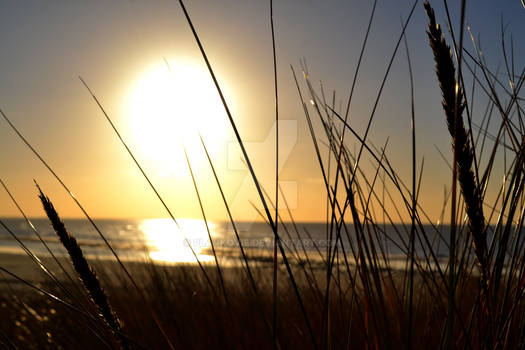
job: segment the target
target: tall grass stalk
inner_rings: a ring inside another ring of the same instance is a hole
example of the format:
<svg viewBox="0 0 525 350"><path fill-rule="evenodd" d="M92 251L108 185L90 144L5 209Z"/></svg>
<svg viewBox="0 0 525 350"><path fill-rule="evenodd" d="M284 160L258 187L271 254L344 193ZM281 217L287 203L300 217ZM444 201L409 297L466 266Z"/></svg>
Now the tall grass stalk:
<svg viewBox="0 0 525 350"><path fill-rule="evenodd" d="M179 0L179 3L205 62L211 77L214 83L237 140L239 146L242 152L243 157L247 164L254 183L265 211L268 220L274 234L274 238L278 246L289 276L290 281L292 284L305 321L311 341L315 348L317 348L317 344L308 315L300 294L292 271L278 233L277 228L267 205L256 175L253 168L234 120L227 103L214 72L191 19L182 0Z"/></svg>
<svg viewBox="0 0 525 350"><path fill-rule="evenodd" d="M436 23L434 12L428 3L424 3L429 19L428 36L436 64L436 72L443 97L442 105L445 112L448 128L453 140L454 161L458 171L458 178L465 202L467 214L469 219L469 226L476 255L482 273L482 288L488 293L487 240L485 221L483 212L481 195L472 171L473 159L473 151L470 146L468 134L464 126L462 114L465 106L463 92L456 79L454 65L449 47L446 43L440 28ZM455 242L454 234L451 238L451 245ZM455 256L454 249L451 249L451 257ZM453 220L451 229L454 230L455 225ZM451 265L451 275L455 274ZM451 287L455 284L451 281ZM455 197L453 193L453 201Z"/></svg>
<svg viewBox="0 0 525 350"><path fill-rule="evenodd" d="M86 290L90 296L92 301L97 307L101 315L116 337L119 341L122 349L129 349L128 339L122 335L122 327L119 319L112 309L107 296L102 288L98 279L94 271L84 256L82 250L75 239L66 229L64 224L61 220L53 205L49 199L37 185L39 192L39 197L46 213L56 233L63 245L66 249L77 272Z"/></svg>
<svg viewBox="0 0 525 350"><path fill-rule="evenodd" d="M412 67L409 48L407 38L405 33L404 37L404 41L406 52L409 75L410 87L411 134L412 148L412 182L411 205L412 209L411 213L410 244L410 256L409 279L409 298L408 313L409 317L408 326L408 339L407 344L408 350L412 348L413 315L413 303L414 281L414 262L415 256L416 214L417 201L416 180L416 134L415 117L414 84Z"/></svg>
<svg viewBox="0 0 525 350"><path fill-rule="evenodd" d="M275 107L275 120L276 126L275 139L276 137L275 146L275 217L275 230L278 234L279 219L278 221L279 193L278 189L279 185L279 105L278 92L277 69L277 64L275 42L274 17L273 14L273 0L270 0L270 21L272 45L274 79ZM272 319L273 333L273 348L277 349L277 296L278 290L277 286L278 270L278 248L276 240L274 240L273 265L273 315Z"/></svg>

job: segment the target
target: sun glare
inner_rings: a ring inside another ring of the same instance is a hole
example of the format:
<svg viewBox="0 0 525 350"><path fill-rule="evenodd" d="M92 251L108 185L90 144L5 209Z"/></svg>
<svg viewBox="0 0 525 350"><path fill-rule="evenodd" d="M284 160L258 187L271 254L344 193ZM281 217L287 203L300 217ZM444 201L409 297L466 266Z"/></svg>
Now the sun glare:
<svg viewBox="0 0 525 350"><path fill-rule="evenodd" d="M149 249L149 255L152 260L160 262L174 263L189 262L196 262L195 256L191 250L190 245L201 262L209 261L213 260L213 256L201 253L208 248L210 244L204 221L195 219L177 219L184 236L172 219L149 219L143 221L139 228L144 234L146 243ZM213 224L209 222L211 232L213 230Z"/></svg>
<svg viewBox="0 0 525 350"><path fill-rule="evenodd" d="M210 153L215 156L225 143L225 131L227 120L221 101L208 72L191 63L169 62L169 66L163 63L152 66L143 72L136 81L129 96L128 104L131 127L140 152L145 157L151 161L162 175L172 175L179 176L185 172L186 166L183 150L183 145L188 152L193 163L199 153L203 162L201 146L199 135L203 138Z"/></svg>

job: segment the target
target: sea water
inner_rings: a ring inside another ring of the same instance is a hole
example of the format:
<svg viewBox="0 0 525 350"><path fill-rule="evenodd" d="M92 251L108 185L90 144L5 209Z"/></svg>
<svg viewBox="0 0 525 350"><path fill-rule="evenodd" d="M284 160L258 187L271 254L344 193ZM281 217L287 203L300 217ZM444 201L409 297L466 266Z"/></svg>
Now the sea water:
<svg viewBox="0 0 525 350"><path fill-rule="evenodd" d="M202 262L214 260L212 243L218 257L234 263L241 259L239 239L249 259L264 261L272 258L274 242L274 234L269 224L258 222L239 222L234 225L228 222L207 222L195 219L160 219L95 219L94 224L84 219L74 219L64 220L67 229L76 238L87 257L99 259L115 259L114 255L105 242L103 236L120 259L138 261L150 260L167 263L195 263L197 258ZM349 223L338 229L336 224L318 223L291 222L278 225L278 232L283 249L292 261L304 259L307 255L312 262L325 262L327 256L335 252L341 257L346 254L348 260L353 261L359 248L375 251L380 260L386 256L391 263L399 260L400 264L406 261L409 242L410 224L368 226L365 241L356 237L353 224ZM23 219L1 219L9 230L0 226L0 253L24 253L22 244L39 257L48 256L52 253L58 256L68 255L47 219L30 219L32 226ZM438 260L446 260L448 249L449 226L417 226L416 255L429 256L430 250Z"/></svg>

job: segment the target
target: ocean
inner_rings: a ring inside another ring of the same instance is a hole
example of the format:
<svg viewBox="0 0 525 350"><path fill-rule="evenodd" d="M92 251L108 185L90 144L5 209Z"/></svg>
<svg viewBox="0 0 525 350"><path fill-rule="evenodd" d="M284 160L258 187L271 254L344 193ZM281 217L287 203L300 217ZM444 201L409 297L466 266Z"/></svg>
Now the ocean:
<svg viewBox="0 0 525 350"><path fill-rule="evenodd" d="M240 263L240 251L233 227L230 222L208 222L207 230L205 221L194 219L177 219L178 226L169 218L133 220L109 219L93 220L121 260L134 261L152 260L156 262L173 264L182 263L195 263L197 257L202 263L214 260L208 233L208 229L217 255L223 262ZM342 231L342 245L335 235L330 239L327 223L299 223L280 224L279 233L287 255L298 260L308 256L311 261L321 262L327 255L329 249L334 249L337 243L339 252L345 251L348 257L354 256L351 249L356 249L357 242L352 224L347 224L347 231ZM47 219L36 219L30 220L42 241L26 221L18 219L1 219L20 242L18 242L4 227L0 227L0 253L24 253L21 243L39 257L50 256L50 251L57 256L66 256L67 254ZM399 225L379 225L371 230L374 247L380 256L388 256L390 263L398 260L401 268L406 260L409 228L400 223ZM238 222L236 227L243 246L251 260L265 261L271 259L273 248L273 233L269 225L259 222L252 223ZM113 254L90 222L83 219L70 219L64 221L69 232L76 238L87 257L94 259L114 259ZM432 251L439 260L446 260L448 248L447 241L449 228L445 226L438 228L424 225L425 235L420 235L416 243L416 253L421 256L432 245Z"/></svg>

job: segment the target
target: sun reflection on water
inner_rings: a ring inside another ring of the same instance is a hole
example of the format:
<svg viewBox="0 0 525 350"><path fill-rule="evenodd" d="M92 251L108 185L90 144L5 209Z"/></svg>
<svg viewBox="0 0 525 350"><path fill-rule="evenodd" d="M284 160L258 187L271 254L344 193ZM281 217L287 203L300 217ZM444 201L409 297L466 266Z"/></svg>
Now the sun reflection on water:
<svg viewBox="0 0 525 350"><path fill-rule="evenodd" d="M212 261L214 257L203 253L210 245L210 244L204 221L196 219L176 219L180 226L181 231L171 219L146 219L140 225L140 230L143 232L146 244L149 250L149 255L152 260L160 262L175 263L192 263L196 262L195 255L191 252L190 243L200 262ZM209 221L208 223L212 236L215 225ZM188 241L183 238L186 237Z"/></svg>

